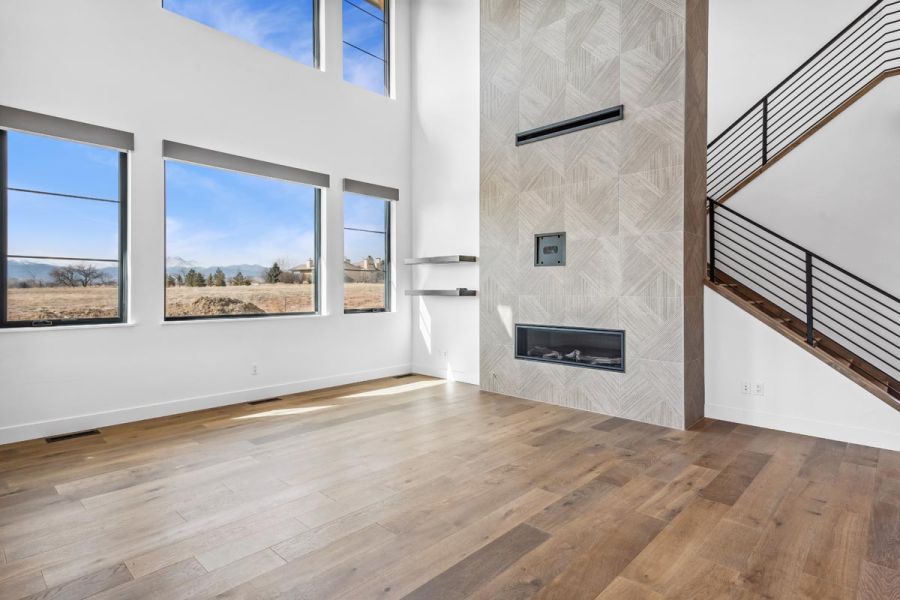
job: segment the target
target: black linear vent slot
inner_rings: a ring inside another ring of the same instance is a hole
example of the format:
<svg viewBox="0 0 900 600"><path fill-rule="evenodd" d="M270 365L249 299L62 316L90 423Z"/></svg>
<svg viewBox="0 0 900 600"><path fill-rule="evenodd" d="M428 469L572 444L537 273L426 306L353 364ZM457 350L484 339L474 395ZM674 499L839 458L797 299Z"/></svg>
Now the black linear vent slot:
<svg viewBox="0 0 900 600"><path fill-rule="evenodd" d="M537 128L516 134L516 145L518 146L562 135L624 119L624 105L614 107L591 113Z"/></svg>
<svg viewBox="0 0 900 600"><path fill-rule="evenodd" d="M96 429L88 430L44 438L47 443L53 443L62 441L72 439L96 435L100 435L100 431Z"/></svg>
<svg viewBox="0 0 900 600"><path fill-rule="evenodd" d="M395 376L394 375L394 379L399 379L412 377L415 374L411 373L406 373L408 374L403 374Z"/></svg>
<svg viewBox="0 0 900 600"><path fill-rule="evenodd" d="M276 397L272 398L264 399L253 401L247 402L247 404L252 405L258 405L262 404L269 403L281 400L281 398L279 397Z"/></svg>

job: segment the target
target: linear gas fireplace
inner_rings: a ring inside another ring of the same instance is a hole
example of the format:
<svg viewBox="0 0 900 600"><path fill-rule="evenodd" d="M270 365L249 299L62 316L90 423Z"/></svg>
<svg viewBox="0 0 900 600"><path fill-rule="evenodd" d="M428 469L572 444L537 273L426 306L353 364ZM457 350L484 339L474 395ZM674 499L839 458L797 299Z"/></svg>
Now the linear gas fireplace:
<svg viewBox="0 0 900 600"><path fill-rule="evenodd" d="M625 372L625 332L621 330L613 330L516 324L515 357L519 359L562 364L566 365Z"/></svg>

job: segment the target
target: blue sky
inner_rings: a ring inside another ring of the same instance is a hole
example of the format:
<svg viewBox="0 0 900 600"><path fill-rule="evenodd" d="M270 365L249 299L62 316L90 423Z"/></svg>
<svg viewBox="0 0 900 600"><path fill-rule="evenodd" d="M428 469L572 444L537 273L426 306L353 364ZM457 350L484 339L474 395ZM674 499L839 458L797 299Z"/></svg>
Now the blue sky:
<svg viewBox="0 0 900 600"><path fill-rule="evenodd" d="M343 0L342 16L343 20L343 71L344 80L380 94L385 94L384 65L385 52L384 41L384 12L363 0Z"/></svg>
<svg viewBox="0 0 900 600"><path fill-rule="evenodd" d="M164 0L164 8L310 66L314 65L313 40L313 0ZM384 11L364 0L342 0L342 22L344 41L350 43L343 46L344 80L380 94L384 94Z"/></svg>
<svg viewBox="0 0 900 600"><path fill-rule="evenodd" d="M114 259L118 258L118 204L9 191L9 254ZM9 187L118 200L118 151L15 132L8 132Z"/></svg>
<svg viewBox="0 0 900 600"><path fill-rule="evenodd" d="M163 6L167 9L308 65L314 65L313 44L313 0L164 0Z"/></svg>
<svg viewBox="0 0 900 600"><path fill-rule="evenodd" d="M265 266L277 261L291 267L314 256L314 208L315 190L310 186L172 161L166 161L166 255L171 258L177 257L204 267L243 264L259 264Z"/></svg>
<svg viewBox="0 0 900 600"><path fill-rule="evenodd" d="M314 256L314 187L174 161L166 161L166 210L167 256L171 259L177 257L204 267L249 264L269 265L276 261L285 266L294 266ZM345 225L351 227L384 231L384 201L353 194L345 194ZM384 257L384 235L349 231L344 233L346 256L356 262L365 256Z"/></svg>
<svg viewBox="0 0 900 600"><path fill-rule="evenodd" d="M185 163L166 161L166 220L167 254L205 267L244 264L268 265L277 260L294 265L314 256L314 187ZM97 259L117 259L119 204L9 191L9 254L36 256L56 256ZM9 187L118 200L118 151L17 132L8 132ZM354 194L345 194L345 224L349 227L384 231L384 201ZM365 256L384 257L384 235L347 231L345 238L346 255L356 262Z"/></svg>

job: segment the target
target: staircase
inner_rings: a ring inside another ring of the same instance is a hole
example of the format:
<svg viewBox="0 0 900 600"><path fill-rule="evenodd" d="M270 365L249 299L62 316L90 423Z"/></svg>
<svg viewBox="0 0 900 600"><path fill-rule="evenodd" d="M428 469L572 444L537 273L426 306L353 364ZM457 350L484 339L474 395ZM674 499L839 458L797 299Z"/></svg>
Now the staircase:
<svg viewBox="0 0 900 600"><path fill-rule="evenodd" d="M900 410L900 299L863 280L832 262L804 248L719 202L710 199L708 212L709 256L707 285L842 372L888 404Z"/></svg>
<svg viewBox="0 0 900 600"><path fill-rule="evenodd" d="M900 0L878 0L754 105L708 145L707 196L722 203L888 77L900 74Z"/></svg>
<svg viewBox="0 0 900 600"><path fill-rule="evenodd" d="M878 0L708 145L708 286L858 383L889 405L900 411L900 299L725 205L725 201L886 78L900 73L900 0Z"/></svg>

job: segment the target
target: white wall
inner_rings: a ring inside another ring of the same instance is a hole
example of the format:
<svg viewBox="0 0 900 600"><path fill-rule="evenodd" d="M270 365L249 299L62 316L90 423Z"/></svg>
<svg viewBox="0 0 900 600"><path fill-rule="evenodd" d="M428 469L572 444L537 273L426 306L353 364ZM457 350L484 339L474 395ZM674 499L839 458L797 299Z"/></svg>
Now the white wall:
<svg viewBox="0 0 900 600"><path fill-rule="evenodd" d="M706 289L704 301L705 321L706 417L896 450L900 450L900 413L834 369L715 292ZM759 382L765 385L765 396L744 395L740 389L743 381Z"/></svg>
<svg viewBox="0 0 900 600"><path fill-rule="evenodd" d="M408 270L397 268L394 313L343 315L342 310L342 198L339 184L344 176L399 188L403 199L396 205L394 257L408 256L411 207L410 172L408 1L395 2L396 99L384 98L341 81L340 2L324 1L325 72L317 71L161 9L159 0L5 0L0 6L0 104L134 132L137 141L131 164L130 325L0 332L0 443L410 371L411 309L403 290L408 287ZM163 164L160 154L162 138L330 174L333 182L324 199L325 314L318 316L163 324ZM250 363L258 363L259 375L251 376Z"/></svg>
<svg viewBox="0 0 900 600"><path fill-rule="evenodd" d="M412 256L426 256L461 254L478 255L479 225L479 2L475 0L428 0L413 3L411 15L412 73L412 192L416 202L412 224ZM478 298L418 297L413 301L413 365L415 371L477 384L479 380ZM478 288L478 265L415 266L410 268L413 288Z"/></svg>
<svg viewBox="0 0 900 600"><path fill-rule="evenodd" d="M709 78L708 137L714 138L869 6L873 0L710 0L709 35Z"/></svg>
<svg viewBox="0 0 900 600"><path fill-rule="evenodd" d="M900 77L892 77L883 82L730 199L727 205L891 293L900 296L900 240L897 235L897 225L900 221L900 203L897 192L900 188Z"/></svg>

